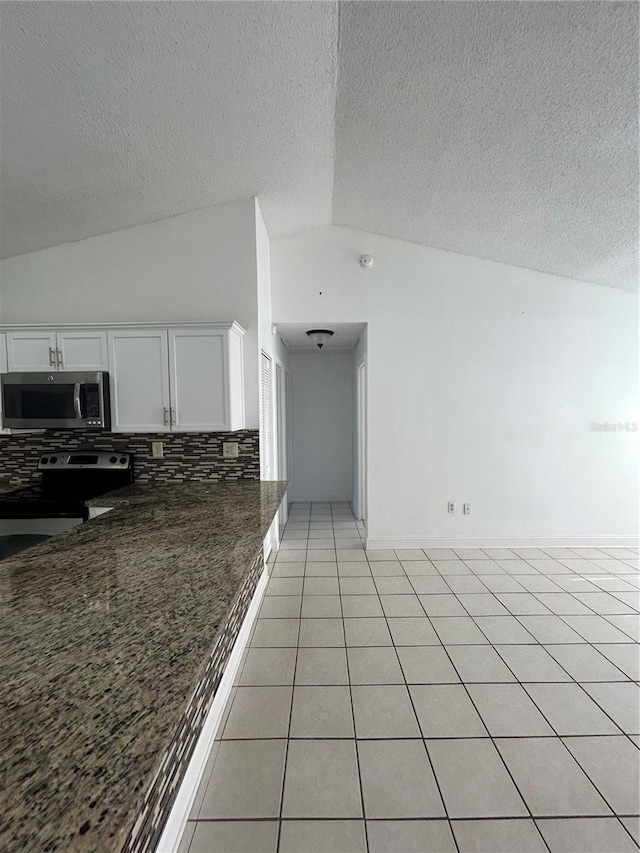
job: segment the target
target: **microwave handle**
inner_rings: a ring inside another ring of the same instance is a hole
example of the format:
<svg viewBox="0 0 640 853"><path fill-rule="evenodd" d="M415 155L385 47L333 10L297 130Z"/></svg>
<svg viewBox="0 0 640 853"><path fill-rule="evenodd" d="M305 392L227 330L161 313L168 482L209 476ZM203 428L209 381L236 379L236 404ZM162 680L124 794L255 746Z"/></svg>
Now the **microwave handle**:
<svg viewBox="0 0 640 853"><path fill-rule="evenodd" d="M83 418L80 398L80 390L81 386L80 383L74 383L74 396L73 400L74 404L75 416L78 420Z"/></svg>

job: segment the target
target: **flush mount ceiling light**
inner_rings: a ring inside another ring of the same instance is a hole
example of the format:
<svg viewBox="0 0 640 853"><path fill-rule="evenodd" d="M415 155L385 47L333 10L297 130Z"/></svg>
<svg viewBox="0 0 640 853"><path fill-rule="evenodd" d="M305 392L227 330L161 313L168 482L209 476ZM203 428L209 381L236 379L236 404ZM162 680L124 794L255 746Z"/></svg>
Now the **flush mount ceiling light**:
<svg viewBox="0 0 640 853"><path fill-rule="evenodd" d="M334 334L333 331L325 329L313 329L306 332L307 336L321 349L331 338Z"/></svg>

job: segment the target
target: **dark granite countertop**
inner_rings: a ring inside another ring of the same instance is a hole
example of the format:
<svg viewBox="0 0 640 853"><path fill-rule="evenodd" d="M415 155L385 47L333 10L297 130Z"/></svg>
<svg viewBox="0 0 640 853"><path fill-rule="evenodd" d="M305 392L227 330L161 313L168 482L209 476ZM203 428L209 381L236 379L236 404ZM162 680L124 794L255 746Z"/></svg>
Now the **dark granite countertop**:
<svg viewBox="0 0 640 853"><path fill-rule="evenodd" d="M131 485L92 503L116 508L89 523L0 562L0 712L3 748L0 799L0 849L14 853L30 851L109 851L117 847L135 817L136 803L153 774L241 584L260 548L286 490L285 482L242 482L227 484L199 482Z"/></svg>

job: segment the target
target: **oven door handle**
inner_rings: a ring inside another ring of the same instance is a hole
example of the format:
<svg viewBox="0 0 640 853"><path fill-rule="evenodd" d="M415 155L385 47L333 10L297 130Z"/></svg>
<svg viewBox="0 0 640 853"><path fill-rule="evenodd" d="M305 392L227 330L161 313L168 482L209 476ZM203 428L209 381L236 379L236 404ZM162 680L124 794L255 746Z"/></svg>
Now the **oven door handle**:
<svg viewBox="0 0 640 853"><path fill-rule="evenodd" d="M81 406L80 393L81 383L74 383L74 395L73 399L75 414L76 419L82 419L83 417Z"/></svg>

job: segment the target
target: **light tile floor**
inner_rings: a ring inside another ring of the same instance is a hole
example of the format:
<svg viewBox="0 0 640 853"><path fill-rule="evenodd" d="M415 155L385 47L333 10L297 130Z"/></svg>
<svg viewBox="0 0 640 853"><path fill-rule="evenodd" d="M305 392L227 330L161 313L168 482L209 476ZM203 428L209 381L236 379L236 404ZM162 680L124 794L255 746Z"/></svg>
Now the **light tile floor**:
<svg viewBox="0 0 640 853"><path fill-rule="evenodd" d="M347 503L294 504L258 618L181 846L184 853L361 853L545 851L615 853L639 850L640 689L639 685L640 579L637 549L440 549L364 552L361 529Z"/></svg>

